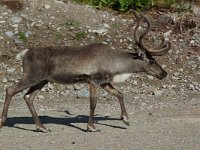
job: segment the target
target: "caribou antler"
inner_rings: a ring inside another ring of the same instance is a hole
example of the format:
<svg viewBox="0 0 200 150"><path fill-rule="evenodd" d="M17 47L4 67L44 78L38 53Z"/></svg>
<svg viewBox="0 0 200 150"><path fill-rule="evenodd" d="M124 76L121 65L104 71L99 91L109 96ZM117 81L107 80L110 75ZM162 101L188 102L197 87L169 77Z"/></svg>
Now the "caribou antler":
<svg viewBox="0 0 200 150"><path fill-rule="evenodd" d="M143 40L143 38L147 35L151 28L151 24L148 18L142 13L141 12L139 16L138 13L136 11L132 10L130 11L135 15L137 23L134 31L134 36L136 43L139 47L140 48L145 51L147 51L153 55L155 56L159 56L167 53L171 46L171 43L169 41L165 41L165 40L164 36L161 36L161 42L158 47L152 48L147 47L149 46L144 45ZM143 31L142 32L139 28L141 27L143 21L145 21L147 24L147 26L145 30Z"/></svg>

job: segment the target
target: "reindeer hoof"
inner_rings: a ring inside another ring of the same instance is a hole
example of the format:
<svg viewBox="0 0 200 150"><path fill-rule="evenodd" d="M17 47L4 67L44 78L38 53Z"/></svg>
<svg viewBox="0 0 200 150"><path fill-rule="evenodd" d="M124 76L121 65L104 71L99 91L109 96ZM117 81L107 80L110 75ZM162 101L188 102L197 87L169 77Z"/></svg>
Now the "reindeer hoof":
<svg viewBox="0 0 200 150"><path fill-rule="evenodd" d="M87 126L87 132L100 132L100 130L95 128L94 126Z"/></svg>
<svg viewBox="0 0 200 150"><path fill-rule="evenodd" d="M129 126L130 124L127 116L121 116L121 118L126 125Z"/></svg>
<svg viewBox="0 0 200 150"><path fill-rule="evenodd" d="M100 132L102 131L98 129L88 128L87 128L87 132Z"/></svg>
<svg viewBox="0 0 200 150"><path fill-rule="evenodd" d="M36 130L36 132L41 132L46 133L51 132L51 130L46 128L47 127L37 127Z"/></svg>
<svg viewBox="0 0 200 150"><path fill-rule="evenodd" d="M4 122L2 118L0 118L0 128L2 128L5 122Z"/></svg>

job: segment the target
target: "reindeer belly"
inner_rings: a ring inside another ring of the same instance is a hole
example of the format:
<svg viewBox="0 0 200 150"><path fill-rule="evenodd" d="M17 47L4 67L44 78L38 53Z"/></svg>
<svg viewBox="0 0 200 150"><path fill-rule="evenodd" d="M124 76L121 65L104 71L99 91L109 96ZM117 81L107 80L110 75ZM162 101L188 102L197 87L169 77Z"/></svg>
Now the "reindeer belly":
<svg viewBox="0 0 200 150"><path fill-rule="evenodd" d="M98 85L100 85L104 83L108 83L112 81L112 75L105 73L95 73L90 75L84 74L75 74L77 75L72 74L58 73L59 74L55 74L48 77L49 82L50 81L53 81L59 83L65 84L76 83L85 83L89 81L89 80L94 82Z"/></svg>
<svg viewBox="0 0 200 150"><path fill-rule="evenodd" d="M77 83L77 82L82 83L87 82L87 79L90 77L87 75L77 75L63 74L57 74L53 76L52 76L50 80L52 80L52 81L64 84Z"/></svg>
<svg viewBox="0 0 200 150"><path fill-rule="evenodd" d="M117 83L121 83L124 82L134 74L130 73L126 73L124 74L118 74L113 77L113 82Z"/></svg>

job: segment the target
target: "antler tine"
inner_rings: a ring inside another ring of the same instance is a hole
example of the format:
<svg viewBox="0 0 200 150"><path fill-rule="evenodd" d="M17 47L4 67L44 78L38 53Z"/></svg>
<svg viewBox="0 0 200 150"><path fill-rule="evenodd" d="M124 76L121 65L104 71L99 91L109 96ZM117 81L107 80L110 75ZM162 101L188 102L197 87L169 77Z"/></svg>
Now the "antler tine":
<svg viewBox="0 0 200 150"><path fill-rule="evenodd" d="M143 50L148 52L155 56L159 56L167 53L168 51L171 47L171 43L169 41L165 41L165 40L164 36L161 36L161 42L157 48L153 48L153 49L148 47L144 45L143 40L143 38L147 35L151 28L151 24L149 20L141 11L140 16L139 18L139 15L135 12L137 11L132 10L131 11L135 16L137 21L137 25L136 25L134 33L134 37L138 46ZM147 23L147 25L146 30L144 30L138 37L138 30L141 25L143 20Z"/></svg>
<svg viewBox="0 0 200 150"><path fill-rule="evenodd" d="M141 12L139 16L138 14L135 10L131 10L131 12L135 15L137 22L134 32L134 36L136 43L141 49L141 50L148 51L148 47L145 47L143 43L143 39L145 35L149 32L150 28L150 22L146 16L142 13ZM143 21L144 19L147 23L147 29L143 31L139 31L139 29Z"/></svg>
<svg viewBox="0 0 200 150"><path fill-rule="evenodd" d="M141 16L143 17L147 24L147 29L143 31L143 32L139 39L139 44L142 46L140 47L144 47L143 40L143 38L147 35L151 28L151 25L149 20L141 11ZM147 49L144 49L148 51L148 47Z"/></svg>
<svg viewBox="0 0 200 150"><path fill-rule="evenodd" d="M140 26L141 26L142 22L142 17L140 17L136 11L131 9L130 11L135 15L137 23L135 28L134 31L134 37L137 44L139 43L139 41L140 35L138 35L138 31Z"/></svg>
<svg viewBox="0 0 200 150"><path fill-rule="evenodd" d="M153 49L146 47L144 48L153 55L156 56L154 55L159 56L165 54L166 54L171 47L171 43L169 41L165 41L164 35L162 35L161 38L161 42L157 48L153 48ZM149 26L151 25L149 20L142 12L141 15L145 20L146 21L148 26L147 28L141 36L139 40L140 43L141 41L141 45L145 45L143 43L143 38L149 31L151 27Z"/></svg>
<svg viewBox="0 0 200 150"><path fill-rule="evenodd" d="M167 53L171 47L171 42L167 41L163 42L166 44L162 45L164 46L157 50L151 49L149 49L148 53L149 52L154 56L159 56L163 55Z"/></svg>
<svg viewBox="0 0 200 150"><path fill-rule="evenodd" d="M139 17L139 16L135 10L131 9L130 10L135 16L138 21L141 17Z"/></svg>

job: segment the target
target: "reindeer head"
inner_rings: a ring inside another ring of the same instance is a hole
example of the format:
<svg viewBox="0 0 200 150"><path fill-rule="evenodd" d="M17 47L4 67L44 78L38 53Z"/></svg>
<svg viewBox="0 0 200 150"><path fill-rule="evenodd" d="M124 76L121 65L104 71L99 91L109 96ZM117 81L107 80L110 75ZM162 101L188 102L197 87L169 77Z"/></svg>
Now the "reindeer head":
<svg viewBox="0 0 200 150"><path fill-rule="evenodd" d="M138 47L136 50L135 56L136 57L134 58L139 60L143 70L148 74L153 76L159 79L162 79L166 77L167 75L166 71L160 66L152 56L159 56L163 55L167 53L171 46L170 42L165 40L164 36L161 37L161 42L158 47L152 48L150 48L144 45L143 39L147 34L150 30L150 22L146 16L142 13L139 16L138 13L133 10L131 10L134 15L135 15L137 23L135 28L134 31L134 35L135 41ZM144 21L145 23L146 21L147 25L146 29L141 30L142 24Z"/></svg>

